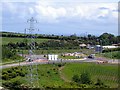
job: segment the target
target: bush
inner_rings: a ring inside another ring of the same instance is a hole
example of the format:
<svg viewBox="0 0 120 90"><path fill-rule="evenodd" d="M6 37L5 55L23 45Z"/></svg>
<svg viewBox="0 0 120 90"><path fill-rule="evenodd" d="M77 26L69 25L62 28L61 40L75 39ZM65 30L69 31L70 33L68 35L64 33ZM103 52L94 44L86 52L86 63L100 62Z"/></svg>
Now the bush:
<svg viewBox="0 0 120 90"><path fill-rule="evenodd" d="M58 67L61 67L63 65L59 64L58 63Z"/></svg>
<svg viewBox="0 0 120 90"><path fill-rule="evenodd" d="M8 79L16 78L18 76L24 77L26 72L22 70L21 70L17 67L13 68L7 69L2 72L2 79L5 80L10 80Z"/></svg>
<svg viewBox="0 0 120 90"><path fill-rule="evenodd" d="M80 82L80 79L78 75L74 75L72 78L73 81L77 83Z"/></svg>
<svg viewBox="0 0 120 90"><path fill-rule="evenodd" d="M10 79L11 78L15 78L17 76L16 72L13 72L9 74Z"/></svg>
<svg viewBox="0 0 120 90"><path fill-rule="evenodd" d="M106 85L99 79L96 80L98 81L94 84L95 86L93 87L98 88L108 88L110 87Z"/></svg>
<svg viewBox="0 0 120 90"><path fill-rule="evenodd" d="M12 90L16 90L16 89L20 88L22 83L20 81L16 80L17 81L8 81L3 83L3 87L4 87L8 88Z"/></svg>
<svg viewBox="0 0 120 90"><path fill-rule="evenodd" d="M50 71L47 71L47 74L50 74Z"/></svg>
<svg viewBox="0 0 120 90"><path fill-rule="evenodd" d="M3 71L2 74L2 75L7 74L9 73L7 71Z"/></svg>
<svg viewBox="0 0 120 90"><path fill-rule="evenodd" d="M24 72L20 70L16 70L17 75L24 77L25 75L25 73Z"/></svg>
<svg viewBox="0 0 120 90"><path fill-rule="evenodd" d="M82 88L86 88L88 86L85 84L80 84L79 87Z"/></svg>
<svg viewBox="0 0 120 90"><path fill-rule="evenodd" d="M114 48L112 49L104 49L102 52L102 53L114 51L120 51L120 48Z"/></svg>
<svg viewBox="0 0 120 90"><path fill-rule="evenodd" d="M90 84L91 82L89 74L85 72L86 73L82 73L80 76L80 78L78 75L74 75L72 78L73 81L81 84Z"/></svg>
<svg viewBox="0 0 120 90"><path fill-rule="evenodd" d="M65 65L65 63L60 63L59 62L58 67L61 67Z"/></svg>
<svg viewBox="0 0 120 90"><path fill-rule="evenodd" d="M2 77L3 80L9 80L9 78L8 74L3 74Z"/></svg>
<svg viewBox="0 0 120 90"><path fill-rule="evenodd" d="M14 70L10 69L6 71L9 73L12 73L13 71Z"/></svg>
<svg viewBox="0 0 120 90"><path fill-rule="evenodd" d="M23 73L22 71L20 74L21 77L24 77L25 75L24 71Z"/></svg>
<svg viewBox="0 0 120 90"><path fill-rule="evenodd" d="M89 74L85 72L86 73L82 73L80 77L80 80L82 84L90 84L91 81L90 78Z"/></svg>
<svg viewBox="0 0 120 90"><path fill-rule="evenodd" d="M98 81L94 84L99 86L103 85L103 82L99 79L96 80Z"/></svg>

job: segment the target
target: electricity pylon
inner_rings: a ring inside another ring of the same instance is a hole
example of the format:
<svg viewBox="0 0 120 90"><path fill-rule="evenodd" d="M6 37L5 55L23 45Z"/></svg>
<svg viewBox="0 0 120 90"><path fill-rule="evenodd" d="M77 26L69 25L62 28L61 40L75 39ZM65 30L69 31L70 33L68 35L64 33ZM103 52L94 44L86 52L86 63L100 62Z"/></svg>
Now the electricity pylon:
<svg viewBox="0 0 120 90"><path fill-rule="evenodd" d="M35 63L36 58L35 57L35 48L36 50L35 43L35 39L34 41L35 37L33 31L38 30L34 28L34 24L37 23L37 19L36 21L33 17L27 21L29 24L29 28L25 29L25 35L27 31L28 32L27 36L26 39L27 37L28 54L26 62L27 66L27 76L26 74L27 78L27 82L29 87L30 85L30 88L38 88L39 86L38 71L38 66L36 61Z"/></svg>

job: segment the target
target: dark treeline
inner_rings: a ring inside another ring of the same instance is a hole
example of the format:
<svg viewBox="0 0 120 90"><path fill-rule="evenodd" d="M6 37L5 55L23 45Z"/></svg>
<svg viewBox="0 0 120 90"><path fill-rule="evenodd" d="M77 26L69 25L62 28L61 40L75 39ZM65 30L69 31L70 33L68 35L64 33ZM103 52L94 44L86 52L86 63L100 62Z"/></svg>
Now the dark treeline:
<svg viewBox="0 0 120 90"><path fill-rule="evenodd" d="M8 58L9 60L10 61L18 59L21 59L22 57L18 55L17 56L17 51L14 49L4 46L2 48L2 62L5 62Z"/></svg>
<svg viewBox="0 0 120 90"><path fill-rule="evenodd" d="M83 36L77 36L74 34L75 35L66 36L60 35L62 36L52 35L40 35L42 34L28 35L27 33L27 35L19 33L14 33L2 32L2 37L9 37L7 38L11 37L24 38L23 41L19 41L15 43L10 40L11 41L6 44L7 45L2 45L3 49L2 47L2 57L3 55L2 59L6 59L8 58L12 60L17 59L15 58L20 58L17 54L17 49L18 51L21 50L27 50L31 48L29 44L31 44L35 46L35 49L40 50L57 50L66 49L64 50L73 49L80 49L80 44L89 44L94 46L95 45L99 45L97 44L104 45L119 44L120 46L119 42L120 44L120 36L115 36L111 34L107 33L104 33L98 37L93 35L90 35L90 34L86 36L82 37ZM31 37L31 36L33 37L42 39L43 38L50 39L47 41L41 42L37 42L37 40L35 40L35 41L31 43L29 38L28 40L26 37ZM103 50L103 53L107 52L116 51L120 51L120 48L116 48L118 49L109 49Z"/></svg>
<svg viewBox="0 0 120 90"><path fill-rule="evenodd" d="M34 42L33 43L37 50L41 49L45 50L54 49L79 49L79 43L76 41L71 41L73 42L69 41L57 40L49 40L47 41L42 43ZM26 41L14 43L10 42L6 45L3 45L12 49L30 49L29 41L27 39Z"/></svg>
<svg viewBox="0 0 120 90"><path fill-rule="evenodd" d="M57 35L53 35L52 33L52 35L38 34L32 34L34 35L28 34L17 33L9 32L2 32L1 36L4 37L13 37L24 38L34 36L36 38L41 38L54 39L59 39L59 36Z"/></svg>
<svg viewBox="0 0 120 90"><path fill-rule="evenodd" d="M62 36L54 35L48 35L42 34L44 35L38 34L31 35L29 34L24 35L26 34L16 33L6 32L2 32L2 37L14 37L23 38L30 37L32 36L36 38L40 38L40 39L42 38L51 39L42 43L34 42L36 47L38 48L36 49L46 49L44 50L53 49L75 49L79 48L79 45L83 43L85 44L96 45L109 45L116 44L120 43L120 36L114 36L113 34L105 33L101 34L103 35L97 36L89 34L86 36L78 36L74 34L75 35L66 36L60 35ZM8 47L16 49L17 48L21 48L28 49L29 47L27 39L25 39L21 42L17 41L19 42L15 43L10 42L5 46L9 46Z"/></svg>
<svg viewBox="0 0 120 90"><path fill-rule="evenodd" d="M103 50L102 53L114 51L120 51L120 47L118 48L106 49Z"/></svg>

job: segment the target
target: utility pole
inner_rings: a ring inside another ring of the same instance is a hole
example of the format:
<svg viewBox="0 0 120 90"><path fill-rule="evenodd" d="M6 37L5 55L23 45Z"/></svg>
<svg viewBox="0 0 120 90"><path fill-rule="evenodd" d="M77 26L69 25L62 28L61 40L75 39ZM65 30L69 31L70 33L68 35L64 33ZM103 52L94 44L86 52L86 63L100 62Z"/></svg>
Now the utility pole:
<svg viewBox="0 0 120 90"><path fill-rule="evenodd" d="M103 48L102 45L102 40L100 40L101 51L100 49L101 55L102 53Z"/></svg>
<svg viewBox="0 0 120 90"><path fill-rule="evenodd" d="M35 59L36 59L34 55L35 55L35 51L36 47L35 46L35 42L34 38L35 38L33 31L37 30L34 28L34 24L37 23L37 19L36 21L33 17L27 21L29 24L29 28L27 29L25 29L25 35L28 30L28 34L26 38L29 40L27 40L28 56L26 61L27 67L27 72L28 72L26 76L27 76L28 85L32 88L38 88L39 86L39 84L38 79L39 81L38 76L38 66L36 61L35 63Z"/></svg>
<svg viewBox="0 0 120 90"><path fill-rule="evenodd" d="M111 59L113 63L112 54L112 47L111 49ZM111 42L111 44L112 44L112 43Z"/></svg>

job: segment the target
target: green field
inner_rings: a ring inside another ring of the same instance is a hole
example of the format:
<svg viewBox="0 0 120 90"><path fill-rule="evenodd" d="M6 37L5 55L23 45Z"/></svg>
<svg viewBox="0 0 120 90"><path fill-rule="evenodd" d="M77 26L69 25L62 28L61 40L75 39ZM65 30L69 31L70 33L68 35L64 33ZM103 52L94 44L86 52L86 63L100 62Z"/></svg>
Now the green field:
<svg viewBox="0 0 120 90"><path fill-rule="evenodd" d="M40 49L42 50L34 50L32 51L36 53L34 54L56 54L67 53L80 52L85 53L83 54L91 55L89 54L94 53L94 50L90 49L89 50L87 49L68 49L70 50L66 49L54 50L44 50ZM23 50L23 53L26 54L28 53L28 50ZM22 50L21 49L21 51L22 51Z"/></svg>
<svg viewBox="0 0 120 90"><path fill-rule="evenodd" d="M70 63L72 64L67 64L63 70L62 71L66 78L67 76L68 80L71 80L73 75L77 74L79 75L83 72L88 72L90 75L93 81L95 82L97 78L100 78L103 82L112 87L117 87L118 75L118 66L116 65L102 65L87 63L80 63L82 64L76 63Z"/></svg>
<svg viewBox="0 0 120 90"><path fill-rule="evenodd" d="M23 38L18 38L14 37L16 38L11 37L7 38L9 37L2 37L2 45L5 45L11 42L14 43L21 42L25 39ZM51 39L37 39L39 38L35 39L36 42L41 43L49 40ZM0 38L1 38L1 37L0 36ZM29 40L29 39L28 38L28 40Z"/></svg>
<svg viewBox="0 0 120 90"><path fill-rule="evenodd" d="M120 51L115 51L113 52L103 53L102 56L109 58L116 59L120 59Z"/></svg>
<svg viewBox="0 0 120 90"><path fill-rule="evenodd" d="M120 59L120 51L111 51L113 52L109 52L97 54L95 55L98 56L103 57L111 59Z"/></svg>
<svg viewBox="0 0 120 90"><path fill-rule="evenodd" d="M48 49L50 50L45 50L39 49L41 50L34 50L34 53L37 54L59 54L67 52L71 53L74 52L82 52L86 54L89 54L94 53L94 50L82 49L68 49L70 50L66 49L63 49L57 50L58 49L54 50L50 49L52 50ZM20 42L24 41L24 38L17 38L9 37L11 38L5 37L1 38L0 36L0 39L2 39L2 43L0 44L5 45L11 42L14 43ZM10 59L5 59L5 61L4 59L2 63L0 63L1 64L14 63L17 61L19 61L19 59L14 60ZM38 38L34 40L39 43L45 42L51 39L38 39ZM23 50L23 54L28 54L28 50ZM22 54L22 50L19 50L20 51L16 53L21 54ZM16 51L18 51L17 48Z"/></svg>
<svg viewBox="0 0 120 90"><path fill-rule="evenodd" d="M58 50L36 50L35 53L38 54L42 54L55 53L59 53L72 52L82 52L86 54L89 54L94 53L94 50L90 49L92 50L84 49L70 49L68 50L62 49ZM10 42L15 43L24 41L24 38L17 38L9 37L11 38L6 37L2 37L2 45L5 45L9 43ZM45 42L51 39L41 39L43 38L39 39L38 38L34 40L39 43ZM27 53L29 51L25 50L24 49L24 53ZM1 40L1 36L0 38ZM0 43L1 43L1 42L0 41Z"/></svg>
<svg viewBox="0 0 120 90"><path fill-rule="evenodd" d="M80 88L80 86L73 82L72 81L72 76L76 74L80 75L80 74L84 72L88 72L90 75L91 79L93 82L94 83L96 82L97 78L101 79L104 83L112 88L113 88L117 87L118 83L117 84L118 80L118 66L116 65L110 65L104 64L98 65L94 63L68 63L62 66L62 67L57 64L39 65L38 68L39 87L42 88L61 88L59 87L64 88ZM16 76L18 77L16 77L12 79L7 80L3 80L3 83L13 82L16 81L20 81L22 84L27 85L28 78L24 77ZM20 67L15 71L13 71L10 73L9 74L10 70L10 68L8 69L4 69L2 73L3 73L7 72L8 76L8 77L10 76L11 79L11 76L9 75L12 75L14 74L10 74L14 72L18 72L20 69L21 71L22 72L26 72L26 67L24 66L22 67ZM90 85L89 85L85 88L90 88ZM16 69L11 69L11 70L15 70ZM19 68L22 68L22 71L21 69ZM34 84L36 83L35 81Z"/></svg>

